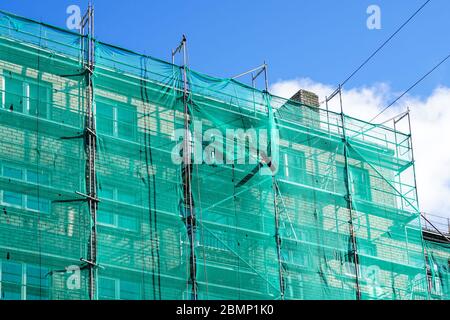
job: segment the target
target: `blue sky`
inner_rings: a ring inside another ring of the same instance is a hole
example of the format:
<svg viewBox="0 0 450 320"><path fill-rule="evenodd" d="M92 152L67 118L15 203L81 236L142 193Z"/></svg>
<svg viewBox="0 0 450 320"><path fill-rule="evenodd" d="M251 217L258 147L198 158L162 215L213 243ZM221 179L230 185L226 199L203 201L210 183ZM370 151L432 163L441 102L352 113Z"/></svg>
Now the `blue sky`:
<svg viewBox="0 0 450 320"><path fill-rule="evenodd" d="M184 32L188 36L191 67L198 71L221 77L231 76L256 66L266 59L270 66L269 78L271 82L300 77L308 77L322 83L338 84L424 2L424 0L354 0L276 1L262 0L254 1L230 0L224 1L208 0L158 1L140 0L118 1L95 0L96 14L96 33L100 40L168 60L171 48L176 45ZM405 89L450 51L448 36L450 28L450 0L432 0L428 6L364 70L348 84L348 88L365 86L382 82L390 85L395 92ZM16 0L1 3L1 9L62 27L66 25L66 8L73 3L85 9L87 0ZM437 85L450 85L450 64L445 64L414 91L415 95L428 96ZM366 26L367 15L366 10L370 4L379 5L382 11L382 30L369 30Z"/></svg>

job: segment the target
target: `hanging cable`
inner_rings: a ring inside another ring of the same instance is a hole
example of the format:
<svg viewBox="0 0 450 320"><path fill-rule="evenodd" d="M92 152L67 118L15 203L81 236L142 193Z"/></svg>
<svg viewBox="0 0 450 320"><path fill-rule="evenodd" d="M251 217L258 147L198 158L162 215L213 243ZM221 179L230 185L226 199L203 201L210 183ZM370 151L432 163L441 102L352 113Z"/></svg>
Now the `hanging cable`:
<svg viewBox="0 0 450 320"><path fill-rule="evenodd" d="M369 121L369 123L374 121L375 120L380 116L387 110L395 104L413 89L430 75L450 58L450 54L449 54L429 71L424 75L405 91L393 101L374 117Z"/></svg>
<svg viewBox="0 0 450 320"><path fill-rule="evenodd" d="M340 88L336 89L330 96L326 101L329 101L335 96L340 89L341 88L349 81L368 63L391 41L395 36L419 14L425 7L427 5L432 1L428 0L420 6L394 33L386 40L357 68L340 84ZM322 105L325 101L324 101L321 103Z"/></svg>

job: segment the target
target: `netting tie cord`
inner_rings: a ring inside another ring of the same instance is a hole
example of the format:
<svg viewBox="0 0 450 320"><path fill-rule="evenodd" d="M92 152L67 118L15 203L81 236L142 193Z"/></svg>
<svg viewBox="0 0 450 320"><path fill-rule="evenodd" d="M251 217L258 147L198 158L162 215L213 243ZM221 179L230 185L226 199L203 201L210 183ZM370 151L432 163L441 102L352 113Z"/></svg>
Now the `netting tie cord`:
<svg viewBox="0 0 450 320"><path fill-rule="evenodd" d="M52 270L47 273L46 273L44 277L47 278L49 276L51 276L56 273L67 273L67 270L66 269L63 269L59 270Z"/></svg>
<svg viewBox="0 0 450 320"><path fill-rule="evenodd" d="M93 68L92 70L89 66L85 66L86 72L87 72L91 75L95 75L94 74Z"/></svg>
<svg viewBox="0 0 450 320"><path fill-rule="evenodd" d="M95 268L105 269L106 268L101 265L88 260L83 258L80 258L80 261L86 263L87 265L87 266Z"/></svg>
<svg viewBox="0 0 450 320"><path fill-rule="evenodd" d="M53 200L50 202L55 203L67 203L84 202L88 200L86 199L69 199L65 200Z"/></svg>
<svg viewBox="0 0 450 320"><path fill-rule="evenodd" d="M85 128L86 132L87 132L91 135L95 137L97 136L96 132L94 132L91 128L87 127Z"/></svg>
<svg viewBox="0 0 450 320"><path fill-rule="evenodd" d="M90 195L85 194L77 191L75 191L76 194L84 197L89 200L91 200L98 203L101 201L98 198L94 197L93 197Z"/></svg>
<svg viewBox="0 0 450 320"><path fill-rule="evenodd" d="M87 71L88 70L85 70L81 72L76 74L67 74L59 75L59 77L67 78L70 77L74 77L85 76Z"/></svg>
<svg viewBox="0 0 450 320"><path fill-rule="evenodd" d="M77 139L84 138L85 136L85 134L80 134L80 135L68 137L60 137L61 140L66 140Z"/></svg>

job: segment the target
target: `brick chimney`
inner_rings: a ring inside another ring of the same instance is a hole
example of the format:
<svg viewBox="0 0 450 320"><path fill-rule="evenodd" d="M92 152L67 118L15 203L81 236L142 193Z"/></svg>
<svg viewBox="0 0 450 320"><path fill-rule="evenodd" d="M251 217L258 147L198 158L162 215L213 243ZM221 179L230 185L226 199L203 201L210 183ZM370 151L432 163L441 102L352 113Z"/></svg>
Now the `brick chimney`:
<svg viewBox="0 0 450 320"><path fill-rule="evenodd" d="M316 128L320 126L320 105L318 95L312 92L306 90L300 89L291 99L291 100L299 102L304 106L300 108L298 116L302 124L311 127L316 127Z"/></svg>
<svg viewBox="0 0 450 320"><path fill-rule="evenodd" d="M312 107L318 108L320 107L319 98L315 93L302 89L301 89L290 99L299 102L307 106Z"/></svg>

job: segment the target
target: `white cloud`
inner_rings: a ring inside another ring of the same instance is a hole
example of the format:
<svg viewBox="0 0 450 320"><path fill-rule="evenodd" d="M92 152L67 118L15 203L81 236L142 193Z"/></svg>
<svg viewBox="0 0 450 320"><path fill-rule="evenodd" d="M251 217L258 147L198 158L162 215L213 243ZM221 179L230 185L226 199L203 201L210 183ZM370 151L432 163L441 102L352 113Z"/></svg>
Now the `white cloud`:
<svg viewBox="0 0 450 320"><path fill-rule="evenodd" d="M421 210L430 213L450 217L450 87L437 87L429 97L422 99L412 96L406 96L401 102L384 113L376 122L381 122L394 116L405 110L408 105L411 110L413 140L416 162L417 180L420 204ZM343 91L343 97L344 111L347 115L365 120L369 120L381 111L396 95L387 84L381 83L372 86L349 89ZM321 101L337 87L326 84L319 83L307 78L300 78L286 81L279 81L271 86L271 93L282 97L289 98L301 88L312 91L319 95ZM330 104L330 109L339 112L339 100L336 96Z"/></svg>

